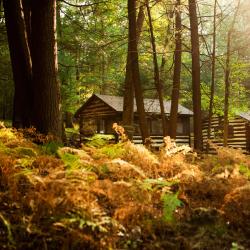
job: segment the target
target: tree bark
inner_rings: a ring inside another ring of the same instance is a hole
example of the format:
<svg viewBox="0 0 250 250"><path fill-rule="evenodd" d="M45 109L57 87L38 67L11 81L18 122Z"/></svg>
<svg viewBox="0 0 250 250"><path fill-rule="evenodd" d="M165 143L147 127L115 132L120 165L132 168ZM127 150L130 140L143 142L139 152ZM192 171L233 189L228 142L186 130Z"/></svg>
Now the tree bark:
<svg viewBox="0 0 250 250"><path fill-rule="evenodd" d="M212 56L211 75L211 82L210 99L209 108L208 125L208 129L207 133L208 135L207 137L209 141L211 134L211 127L213 112L214 99L215 83L215 75L216 57L216 24L217 6L217 0L215 0L214 5L213 31L213 41ZM209 149L209 145L207 142L207 150Z"/></svg>
<svg viewBox="0 0 250 250"><path fill-rule="evenodd" d="M223 128L224 126L223 142L223 146L226 147L228 143L228 128L229 124L228 119L229 101L230 91L230 71L231 71L230 67L230 63L231 45L231 29L228 33L227 42L227 52L226 59L225 78L225 89L224 108L224 123Z"/></svg>
<svg viewBox="0 0 250 250"><path fill-rule="evenodd" d="M22 0L23 11L24 15L25 25L27 37L29 48L31 44L31 0Z"/></svg>
<svg viewBox="0 0 250 250"><path fill-rule="evenodd" d="M102 49L101 52L100 50L101 54L100 56L101 58L100 71L101 79L101 83L100 90L101 94L107 94L108 92L108 84L106 82L106 74L107 70L106 65L107 67L106 63L107 64L105 56L105 53ZM103 20L101 20L101 28L102 26L101 33L104 38L105 36L105 26Z"/></svg>
<svg viewBox="0 0 250 250"><path fill-rule="evenodd" d="M158 63L157 58L157 53L155 39L153 27L152 22L152 20L150 8L147 0L146 2L146 6L148 15L149 27L150 29L151 43L153 55L154 71L154 80L158 96L160 107L162 123L163 135L164 137L167 136L167 125L165 112L163 94L163 87L161 79L160 81L160 76Z"/></svg>
<svg viewBox="0 0 250 250"><path fill-rule="evenodd" d="M161 61L160 70L160 80L162 81L162 85L164 80L165 67L167 60L167 58L166 53L163 53ZM169 36L171 32L171 26L169 23L167 29L166 33L166 37L164 43L163 51L165 52L166 49L169 44L170 41ZM168 22L170 22L169 19Z"/></svg>
<svg viewBox="0 0 250 250"><path fill-rule="evenodd" d="M31 65L30 54L27 40L27 36L25 30L25 23L23 14L22 9L22 5L20 0L3 0L4 9L6 26L8 38L8 41L11 59L15 89L14 97L13 116L13 127L19 128L22 127L30 127L30 116L31 114L30 109L32 106L31 81Z"/></svg>
<svg viewBox="0 0 250 250"><path fill-rule="evenodd" d="M143 142L145 143L146 138L150 137L149 136L147 123L145 111L144 106L143 96L140 79L139 66L138 58L137 41L136 20L136 0L128 0L128 8L129 30L129 43L128 47L130 62L129 64L131 73L131 77L133 84L135 92L135 96L137 108L139 119L141 134Z"/></svg>
<svg viewBox="0 0 250 250"><path fill-rule="evenodd" d="M201 105L201 101L200 78L200 59L199 42L198 27L198 23L196 5L196 0L190 0L188 1L189 7L190 21L191 35L192 67L192 79L193 101L194 123L194 149L200 151L203 149L202 132L202 128Z"/></svg>
<svg viewBox="0 0 250 250"><path fill-rule="evenodd" d="M65 127L68 128L73 128L74 127L73 124L73 114L71 112L67 111L65 113Z"/></svg>
<svg viewBox="0 0 250 250"><path fill-rule="evenodd" d="M32 12L31 21L31 51L33 70L34 99L33 120L34 126L41 132L45 134L52 134L55 138L60 140L62 135L62 124L60 108L60 91L59 82L57 76L58 69L57 62L57 53L56 30L56 0L37 0L32 2L31 8Z"/></svg>
<svg viewBox="0 0 250 250"><path fill-rule="evenodd" d="M229 107L230 85L230 79L231 67L230 63L231 55L231 39L233 32L234 27L240 4L240 0L239 0L236 8L231 26L228 32L227 41L227 51L226 58L225 77L225 89L224 108L224 129L223 140L223 145L225 148L228 144L228 131L229 123L228 119Z"/></svg>
<svg viewBox="0 0 250 250"><path fill-rule="evenodd" d="M132 140L133 136L133 130L134 110L134 90L131 73L131 68L130 63L131 65L130 54L130 53L128 48L127 58L126 69L124 89L124 93L123 114L123 124L127 135L130 140ZM137 45L138 45L145 17L144 12L144 7L142 4L139 9L139 11L136 23L136 32L137 40L136 38Z"/></svg>
<svg viewBox="0 0 250 250"><path fill-rule="evenodd" d="M61 2L59 1L57 1L56 11L57 25L57 30L58 38L62 38L62 29L61 14Z"/></svg>
<svg viewBox="0 0 250 250"><path fill-rule="evenodd" d="M170 116L169 133L170 137L174 139L176 138L177 129L178 109L179 100L180 84L181 71L182 55L182 26L181 15L180 4L181 6L180 0L176 0L175 11L175 43L174 62L174 66L173 85L171 99L171 107Z"/></svg>
<svg viewBox="0 0 250 250"><path fill-rule="evenodd" d="M75 65L75 77L76 81L80 81L80 71L79 67L80 61L80 52L79 48L76 48L76 52Z"/></svg>

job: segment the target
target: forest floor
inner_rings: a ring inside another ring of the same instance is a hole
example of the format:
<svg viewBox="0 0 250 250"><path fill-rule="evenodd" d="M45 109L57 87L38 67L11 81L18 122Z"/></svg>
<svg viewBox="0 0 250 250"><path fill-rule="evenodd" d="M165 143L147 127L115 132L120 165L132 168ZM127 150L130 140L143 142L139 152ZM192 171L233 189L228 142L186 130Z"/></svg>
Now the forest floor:
<svg viewBox="0 0 250 250"><path fill-rule="evenodd" d="M167 145L159 152L153 153L142 146L135 145L130 142L108 145L99 137L78 149L62 146L38 134L32 129L17 131L2 126L0 133L0 249L49 249L71 250L88 249L227 249L237 250L250 248L250 157L236 150L219 148L216 155L198 156L186 147L177 147L173 145Z"/></svg>

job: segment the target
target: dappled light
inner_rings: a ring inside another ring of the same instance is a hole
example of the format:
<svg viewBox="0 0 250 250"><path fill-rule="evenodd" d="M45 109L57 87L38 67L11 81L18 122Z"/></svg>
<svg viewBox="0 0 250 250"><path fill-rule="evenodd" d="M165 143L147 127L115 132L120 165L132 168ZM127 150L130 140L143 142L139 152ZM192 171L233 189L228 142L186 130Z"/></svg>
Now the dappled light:
<svg viewBox="0 0 250 250"><path fill-rule="evenodd" d="M0 250L140 250L246 250L250 248L250 0L46 0L0 0Z"/></svg>

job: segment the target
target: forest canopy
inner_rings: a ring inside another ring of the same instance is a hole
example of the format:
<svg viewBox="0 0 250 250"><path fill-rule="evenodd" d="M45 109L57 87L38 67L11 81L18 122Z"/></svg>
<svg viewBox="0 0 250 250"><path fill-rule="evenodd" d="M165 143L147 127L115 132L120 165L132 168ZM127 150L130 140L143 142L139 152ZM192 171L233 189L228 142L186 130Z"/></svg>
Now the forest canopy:
<svg viewBox="0 0 250 250"><path fill-rule="evenodd" d="M195 118L201 115L205 118L211 115L232 116L249 110L250 48L249 44L250 28L250 0L236 1L208 0L192 1L171 1L167 0L155 1L137 1L135 6L138 58L139 73L141 89L139 93L145 98L160 98L166 100L175 100L194 111L194 131L202 122ZM127 1L82 1L56 1L52 7L56 9L56 35L58 62L58 78L59 82L63 117L67 114L73 114L94 93L124 96L126 92L126 87L129 41L129 14ZM4 14L3 6L6 1L1 1L0 24L1 39L0 44L0 80L1 90L0 101L1 107L0 118L11 120L15 115L15 95L18 91L13 82L12 66L9 54L6 23L7 3ZM31 20L30 24L26 24L26 34L33 24L35 32L31 32L30 39L31 43L28 47L36 49L30 50L34 75L30 78L40 80L39 71L44 63L39 64L41 57L38 52L45 55L38 47L41 37L45 37L48 33L44 27L49 24L50 17L41 16L39 20ZM40 105L46 106L46 97L35 106L35 100L40 97L42 86L38 87L33 87L33 94L25 99L34 99L34 113L44 113ZM32 16L32 12L36 13L37 6L32 6L32 1L9 1L9 3L23 5L24 10ZM39 128L39 114L32 124ZM195 46L192 39L196 39L197 55L193 58ZM171 124L175 124L174 109L171 118ZM193 69L195 57L197 68ZM199 76L193 79L198 69ZM38 29L39 22L45 24ZM40 128L41 132L48 132L48 130ZM43 49L48 52L49 45ZM178 87L178 91L174 93L173 90ZM59 105L55 102L52 106ZM194 15L196 19L191 20Z"/></svg>
<svg viewBox="0 0 250 250"><path fill-rule="evenodd" d="M98 92L118 95L122 95L125 71L127 43L127 14L126 1L58 1L57 23L58 31L58 44L59 70L62 92L63 110L74 112L91 93ZM249 86L249 62L250 48L249 44L250 28L249 24L250 14L249 1L245 0L241 4L234 31L232 50L232 92L231 99L234 104L230 110L233 114L240 110L248 108L249 102L247 102ZM174 36L173 18L174 4L170 1L151 1L152 16L157 47L157 53L159 64L166 58L166 62L161 70L164 83L164 97L169 100L171 92L173 68ZM213 8L214 1L198 1L201 49L201 59L202 109L207 112L209 100L209 90L211 82L211 76L210 72L211 64ZM217 52L216 79L215 112L221 114L223 107L224 73L227 37L228 28L235 10L236 1L218 1L217 26L217 43L216 48ZM0 69L1 75L1 103L2 109L1 116L11 117L11 111L13 92L13 83L4 20L3 9L1 9L0 25L1 39ZM148 21L146 16L139 44L140 70L145 97L153 97L155 93L153 82L153 68ZM183 23L182 29L183 37L183 66L181 78L181 102L191 107L191 98L190 94L191 78L190 70L191 66L190 49L190 41L187 4L184 0L181 7Z"/></svg>

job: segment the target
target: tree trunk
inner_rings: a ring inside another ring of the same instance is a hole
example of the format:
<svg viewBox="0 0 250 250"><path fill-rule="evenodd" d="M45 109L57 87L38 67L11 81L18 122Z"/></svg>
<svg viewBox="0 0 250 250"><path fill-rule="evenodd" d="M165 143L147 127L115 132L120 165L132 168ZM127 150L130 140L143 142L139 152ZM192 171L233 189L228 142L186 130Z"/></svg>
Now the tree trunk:
<svg viewBox="0 0 250 250"><path fill-rule="evenodd" d="M226 147L228 143L228 115L229 105L230 87L230 63L231 45L231 29L228 33L227 44L227 53L226 58L225 77L225 89L224 108L224 127L223 142L223 146Z"/></svg>
<svg viewBox="0 0 250 250"><path fill-rule="evenodd" d="M66 113L65 111L65 127L68 128L73 128L74 127L73 124L73 114L71 112L67 111Z"/></svg>
<svg viewBox="0 0 250 250"><path fill-rule="evenodd" d="M61 2L59 1L57 1L56 11L57 27L57 32L59 40L61 37L62 39L62 30L61 15Z"/></svg>
<svg viewBox="0 0 250 250"><path fill-rule="evenodd" d="M76 81L80 81L80 71L79 67L80 61L80 53L79 48L76 48L76 52L75 65L75 71L76 71L75 73L75 77Z"/></svg>
<svg viewBox="0 0 250 250"><path fill-rule="evenodd" d="M29 48L31 44L31 0L22 0L23 11L24 15L25 25L27 37Z"/></svg>
<svg viewBox="0 0 250 250"><path fill-rule="evenodd" d="M30 127L30 107L32 107L31 82L31 65L30 54L28 46L27 38L25 30L25 24L22 9L22 5L20 0L3 0L4 7L5 19L8 38L9 47L11 59L13 75L15 87L14 99L13 116L13 127L19 128L20 127Z"/></svg>
<svg viewBox="0 0 250 250"><path fill-rule="evenodd" d="M128 50L126 68L124 94L123 115L123 124L128 138L132 140L133 136L133 132L134 102L134 89L132 80L130 62L131 64L129 48ZM139 41L139 40L142 29L145 16L144 13L144 7L145 6L141 5L139 11L136 24L137 34L136 33L137 39L137 46Z"/></svg>
<svg viewBox="0 0 250 250"><path fill-rule="evenodd" d="M160 107L162 123L163 134L164 138L167 134L167 125L165 111L164 107L163 90L163 86L161 81L160 78L159 68L157 58L157 53L155 41L154 32L153 28L152 21L151 13L149 5L147 0L146 5L148 16L149 25L150 29L151 43L153 53L154 73L154 80L158 95Z"/></svg>
<svg viewBox="0 0 250 250"><path fill-rule="evenodd" d="M38 0L32 1L31 32L31 50L33 70L34 100L35 100L33 113L34 119L33 121L36 128L41 132L45 134L52 134L55 138L60 140L62 135L62 128L60 108L60 91L59 82L57 76L58 69L57 62L57 54L56 29L56 0Z"/></svg>
<svg viewBox="0 0 250 250"><path fill-rule="evenodd" d="M208 129L207 133L208 135L207 137L209 141L211 134L211 127L213 112L214 99L215 83L215 78L216 54L216 24L217 6L217 0L215 0L214 5L214 9L213 32L213 40L212 57L211 76L211 82L210 99L209 108L208 125ZM209 145L207 142L207 150L209 150Z"/></svg>
<svg viewBox="0 0 250 250"><path fill-rule="evenodd" d="M106 77L105 72L106 74L106 62L104 52L102 52L101 59L101 68L100 72L101 76L101 94L106 94L108 93L107 89L108 91L108 87L105 81Z"/></svg>
<svg viewBox="0 0 250 250"><path fill-rule="evenodd" d="M128 0L128 8L129 30L129 43L128 48L130 61L129 66L130 64L131 76L135 92L135 96L137 108L139 119L141 134L143 142L145 143L145 139L149 137L146 116L144 106L143 96L140 79L139 66L138 58L137 43L136 19L136 0Z"/></svg>
<svg viewBox="0 0 250 250"><path fill-rule="evenodd" d="M163 85L163 82L165 70L165 66L167 61L167 57L165 51L167 47L168 46L170 41L169 36L171 32L171 26L169 23L167 29L166 34L166 38L165 38L163 50L165 52L163 53L160 67L160 79ZM169 19L168 22L170 22Z"/></svg>
<svg viewBox="0 0 250 250"><path fill-rule="evenodd" d="M107 64L106 66L107 61L106 63L105 53L102 49L100 52L101 52L101 57L100 55L101 59L100 69L101 81L101 85L100 89L101 94L108 94L108 84L106 82L106 72L107 70L106 68ZM101 34L104 38L105 36L105 26L103 20L101 20L101 28L102 26L101 32Z"/></svg>
<svg viewBox="0 0 250 250"><path fill-rule="evenodd" d="M170 116L169 133L170 137L174 139L176 138L177 127L178 111L179 96L180 88L181 67L182 59L182 33L181 35L182 29L181 13L180 6L180 0L176 0L175 15L175 43L174 62L174 66L173 85L171 99L171 107Z"/></svg>
<svg viewBox="0 0 250 250"><path fill-rule="evenodd" d="M239 8L240 4L240 0L239 0L236 9L231 26L228 32L227 43L227 53L226 58L225 77L225 90L224 109L224 128L223 141L223 145L225 148L228 144L228 131L229 123L228 118L229 106L230 86L230 75L231 67L230 63L231 55L231 39L235 23Z"/></svg>
<svg viewBox="0 0 250 250"><path fill-rule="evenodd" d="M200 151L203 149L202 132L202 128L201 105L201 101L200 78L200 56L199 45L198 24L196 6L196 0L190 0L188 1L189 5L190 23L191 32L191 36L192 58L192 79L193 101L194 123L194 149Z"/></svg>

